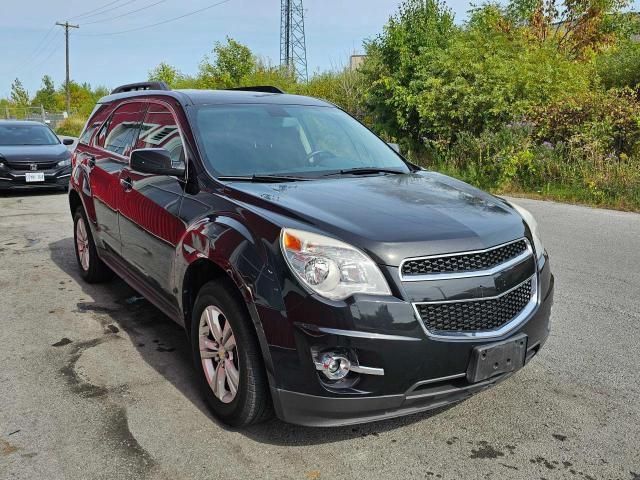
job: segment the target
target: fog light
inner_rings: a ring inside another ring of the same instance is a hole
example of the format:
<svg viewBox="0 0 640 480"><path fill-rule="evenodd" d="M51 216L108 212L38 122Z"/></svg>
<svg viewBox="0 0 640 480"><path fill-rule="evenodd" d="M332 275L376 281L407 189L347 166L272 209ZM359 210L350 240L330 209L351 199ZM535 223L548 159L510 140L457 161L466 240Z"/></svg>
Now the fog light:
<svg viewBox="0 0 640 480"><path fill-rule="evenodd" d="M328 379L337 380L344 378L349 373L351 366L350 360L344 356L333 352L323 353L321 357L321 370Z"/></svg>

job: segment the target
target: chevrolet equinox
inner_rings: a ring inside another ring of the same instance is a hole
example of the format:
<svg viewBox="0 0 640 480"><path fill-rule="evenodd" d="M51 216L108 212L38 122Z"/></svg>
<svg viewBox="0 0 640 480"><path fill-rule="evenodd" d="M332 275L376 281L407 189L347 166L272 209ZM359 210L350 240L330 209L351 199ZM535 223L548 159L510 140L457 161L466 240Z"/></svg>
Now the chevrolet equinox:
<svg viewBox="0 0 640 480"><path fill-rule="evenodd" d="M204 396L213 413L224 422L238 427L268 419L273 413L287 422L316 426L355 424L419 412L457 402L505 379L529 362L548 338L554 281L535 220L527 210L452 178L416 167L347 113L322 100L285 94L272 86L218 91L172 90L158 81L121 86L99 101L82 134L73 157L69 197L79 271L86 282L108 281L114 272L186 330Z"/></svg>

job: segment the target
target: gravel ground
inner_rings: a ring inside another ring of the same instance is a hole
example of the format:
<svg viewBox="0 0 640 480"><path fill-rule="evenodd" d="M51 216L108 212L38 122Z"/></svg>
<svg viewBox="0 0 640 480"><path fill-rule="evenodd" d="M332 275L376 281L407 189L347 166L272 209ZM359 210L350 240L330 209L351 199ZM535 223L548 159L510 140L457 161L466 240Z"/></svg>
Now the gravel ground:
<svg viewBox="0 0 640 480"><path fill-rule="evenodd" d="M72 242L72 226L65 194L33 194L0 198L0 479L295 478L304 479L369 478L640 479L640 372L636 355L640 348L640 215L530 200L516 200L538 217L557 281L552 334L543 351L524 370L500 385L438 414L425 414L360 426L331 429L309 429L274 421L237 432L224 427L209 415L195 388L185 337L179 328L120 281L94 286L83 284L77 275Z"/></svg>

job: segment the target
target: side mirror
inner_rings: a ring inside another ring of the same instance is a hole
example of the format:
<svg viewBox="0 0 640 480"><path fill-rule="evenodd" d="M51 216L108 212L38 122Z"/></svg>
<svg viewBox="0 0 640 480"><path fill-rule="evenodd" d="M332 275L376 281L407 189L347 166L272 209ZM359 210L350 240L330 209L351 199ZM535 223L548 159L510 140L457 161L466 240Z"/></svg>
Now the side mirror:
<svg viewBox="0 0 640 480"><path fill-rule="evenodd" d="M177 168L173 167L169 152L163 148L145 148L131 151L130 164L130 168L137 172L159 175L163 175L180 177L184 177L184 168Z"/></svg>
<svg viewBox="0 0 640 480"><path fill-rule="evenodd" d="M74 139L70 138L64 138L63 140L62 138L62 143L67 146L72 145L73 145L74 141Z"/></svg>
<svg viewBox="0 0 640 480"><path fill-rule="evenodd" d="M401 154L401 150L399 144L395 143L388 143L388 144L396 153Z"/></svg>

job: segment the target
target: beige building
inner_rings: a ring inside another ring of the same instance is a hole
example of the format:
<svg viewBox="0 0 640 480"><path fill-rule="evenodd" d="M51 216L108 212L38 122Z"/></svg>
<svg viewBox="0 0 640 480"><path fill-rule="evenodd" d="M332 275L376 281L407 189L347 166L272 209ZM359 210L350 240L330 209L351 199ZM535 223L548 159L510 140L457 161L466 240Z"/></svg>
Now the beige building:
<svg viewBox="0 0 640 480"><path fill-rule="evenodd" d="M351 55L350 60L350 70L357 70L363 63L366 57L366 55Z"/></svg>

